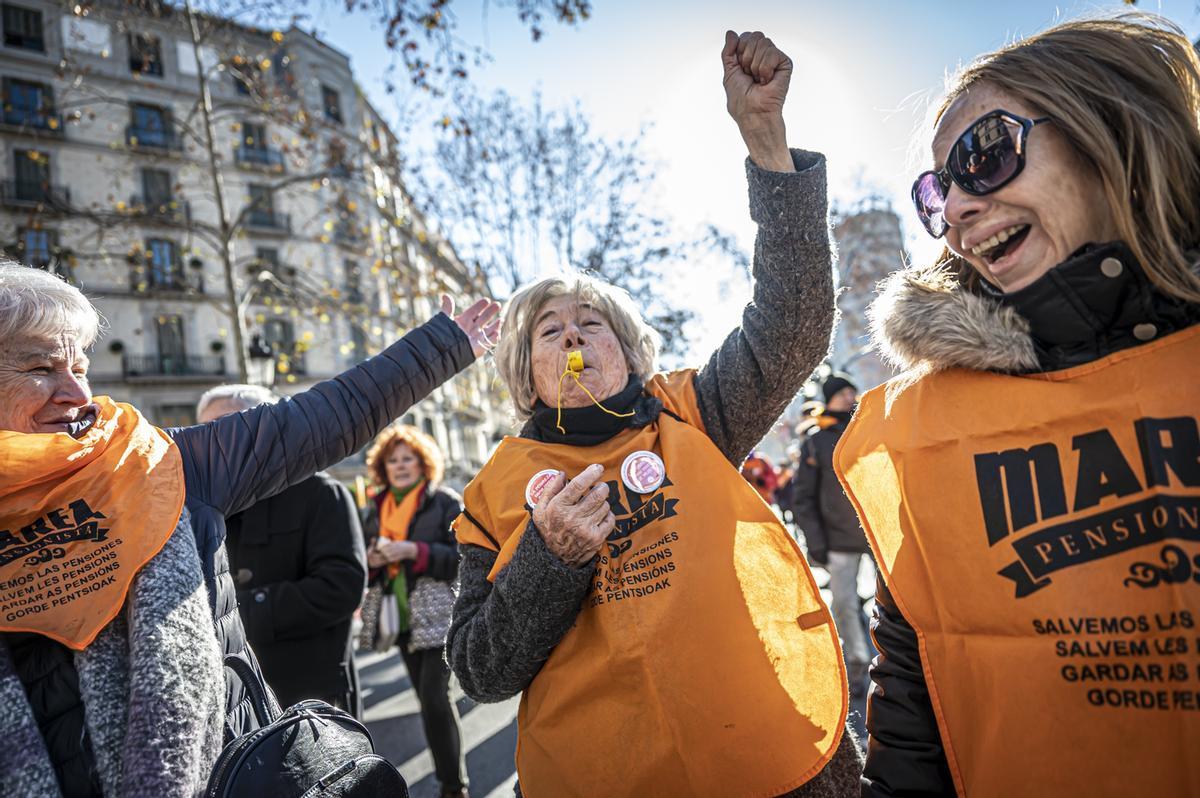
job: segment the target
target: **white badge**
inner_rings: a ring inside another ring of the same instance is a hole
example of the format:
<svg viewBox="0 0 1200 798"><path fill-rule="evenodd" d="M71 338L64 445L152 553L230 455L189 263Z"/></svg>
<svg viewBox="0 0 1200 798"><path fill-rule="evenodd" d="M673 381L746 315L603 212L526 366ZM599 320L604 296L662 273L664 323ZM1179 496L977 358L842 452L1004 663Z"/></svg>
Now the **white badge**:
<svg viewBox="0 0 1200 798"><path fill-rule="evenodd" d="M663 460L656 454L650 451L640 450L632 453L625 458L621 468L622 481L628 489L640 494L648 494L658 489L665 480L665 466Z"/></svg>
<svg viewBox="0 0 1200 798"><path fill-rule="evenodd" d="M545 489L561 471L554 469L545 469L536 473L528 482L525 491L525 499L528 506L535 507Z"/></svg>

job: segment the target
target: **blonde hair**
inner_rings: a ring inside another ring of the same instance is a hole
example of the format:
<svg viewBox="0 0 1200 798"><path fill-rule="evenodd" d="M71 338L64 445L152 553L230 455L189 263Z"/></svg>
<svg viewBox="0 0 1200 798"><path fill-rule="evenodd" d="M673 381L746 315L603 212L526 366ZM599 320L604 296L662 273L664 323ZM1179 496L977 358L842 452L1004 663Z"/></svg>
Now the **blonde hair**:
<svg viewBox="0 0 1200 798"><path fill-rule="evenodd" d="M435 439L414 426L395 424L386 428L379 434L366 455L367 468L377 486L386 489L389 485L386 470L386 459L398 445L407 445L416 455L422 464L422 473L427 482L432 485L441 481L444 473L444 456Z"/></svg>
<svg viewBox="0 0 1200 798"><path fill-rule="evenodd" d="M562 296L569 296L596 309L609 323L621 345L630 373L645 381L655 373L661 341L659 334L646 323L627 292L608 283L580 274L547 278L520 289L506 304L500 340L494 352L495 361L501 377L511 396L517 417L523 421L531 415L537 398L534 386L531 355L533 328L539 314L546 302Z"/></svg>
<svg viewBox="0 0 1200 798"><path fill-rule="evenodd" d="M1050 118L1078 153L1097 170L1122 240L1129 246L1151 280L1166 293L1191 302L1200 302L1200 279L1186 253L1200 241L1200 61L1192 44L1173 23L1157 15L1125 12L1116 16L1084 19L1064 23L979 58L956 74L934 119L939 120L954 102L973 85L985 83L1017 98ZM973 268L946 248L939 260L967 283L976 278Z"/></svg>

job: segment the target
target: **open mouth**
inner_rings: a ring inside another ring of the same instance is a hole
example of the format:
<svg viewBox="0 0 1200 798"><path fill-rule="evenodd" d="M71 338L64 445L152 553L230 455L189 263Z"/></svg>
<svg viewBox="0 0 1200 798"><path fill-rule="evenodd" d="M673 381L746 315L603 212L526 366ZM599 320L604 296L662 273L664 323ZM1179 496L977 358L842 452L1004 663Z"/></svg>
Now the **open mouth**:
<svg viewBox="0 0 1200 798"><path fill-rule="evenodd" d="M991 237L972 248L972 254L983 259L990 266L1017 249L1024 240L1031 229L1030 225L1015 225L997 233Z"/></svg>

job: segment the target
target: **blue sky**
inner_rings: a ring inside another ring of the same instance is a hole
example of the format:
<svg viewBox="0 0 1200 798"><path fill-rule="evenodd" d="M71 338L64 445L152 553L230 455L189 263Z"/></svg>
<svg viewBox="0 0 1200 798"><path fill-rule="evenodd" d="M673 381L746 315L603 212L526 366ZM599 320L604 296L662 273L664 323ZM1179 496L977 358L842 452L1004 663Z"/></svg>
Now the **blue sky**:
<svg viewBox="0 0 1200 798"><path fill-rule="evenodd" d="M485 89L500 87L521 97L540 89L549 106L579 101L599 131L627 136L650 124L644 148L659 163L658 199L685 231L712 222L735 233L748 249L755 230L747 215L742 160L746 153L733 123L725 113L719 59L724 30L762 30L793 58L797 65L785 111L791 145L824 152L828 156L831 196L846 203L871 190L890 198L903 220L908 246L916 259L930 258L935 250L916 223L907 197L913 176L924 167L925 142L916 149L912 139L925 117L927 103L938 98L946 73L977 55L1052 24L1093 10L1127 8L1120 0L1077 2L996 1L920 2L913 0L744 0L737 2L642 0L594 0L593 18L574 29L548 25L546 38L534 45L511 12L492 3L484 24L480 0L454 0L465 39L485 45L495 60L471 75ZM312 18L320 35L350 55L363 87L384 115L399 114L398 100L385 94L379 77L388 62L380 31L370 30L367 18L341 14L339 1ZM693 332L697 356L712 348L733 323L749 287L735 286L744 296L717 295L714 280L696 280L696 270L719 272L719 264L694 264L672 289L702 315ZM1200 33L1197 0L1141 1L1136 8L1167 15L1195 39Z"/></svg>

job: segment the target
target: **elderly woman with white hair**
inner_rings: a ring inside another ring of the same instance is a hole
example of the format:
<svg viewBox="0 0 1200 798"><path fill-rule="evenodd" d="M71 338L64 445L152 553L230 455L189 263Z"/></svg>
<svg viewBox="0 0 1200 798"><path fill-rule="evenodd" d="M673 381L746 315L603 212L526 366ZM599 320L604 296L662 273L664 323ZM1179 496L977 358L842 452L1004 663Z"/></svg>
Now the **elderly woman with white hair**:
<svg viewBox="0 0 1200 798"><path fill-rule="evenodd" d="M156 429L130 405L90 393L86 351L99 336L100 316L79 290L38 269L0 263L0 730L0 796L191 796L203 789L224 739L249 731L254 724L240 681L222 669L222 654L241 654L250 660L224 548L224 518L307 477L362 447L386 424L471 362L483 349L497 308L484 300L451 321L452 307L365 362L290 399L184 429Z"/></svg>
<svg viewBox="0 0 1200 798"><path fill-rule="evenodd" d="M763 34L728 34L722 55L729 109L746 141L751 215L759 225L754 267L754 296L737 327L702 368L656 374L658 338L625 293L585 276L547 278L519 292L508 304L495 360L524 425L519 437L507 437L464 493L464 512L454 524L462 553L459 594L448 640L448 658L465 691L479 701L498 701L520 694L517 766L520 792L532 796L857 796L861 767L856 742L845 728L848 695L836 630L801 554L774 514L736 468L768 430L827 351L834 312L823 156L787 148L781 112L792 64Z"/></svg>

